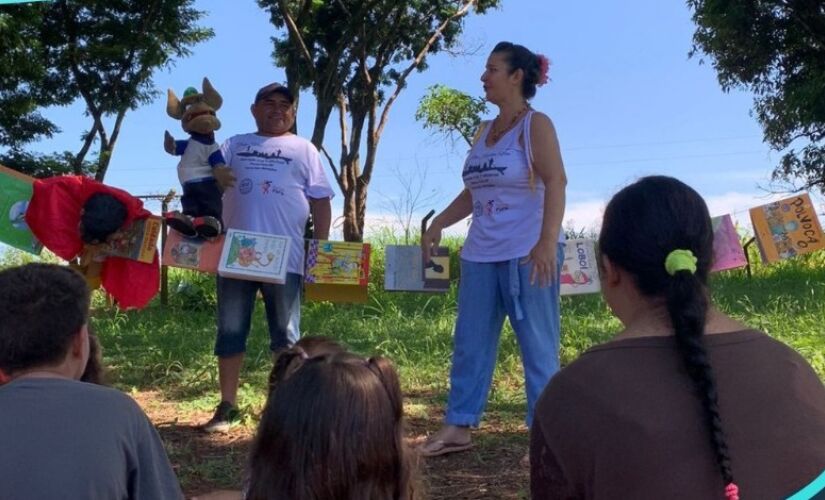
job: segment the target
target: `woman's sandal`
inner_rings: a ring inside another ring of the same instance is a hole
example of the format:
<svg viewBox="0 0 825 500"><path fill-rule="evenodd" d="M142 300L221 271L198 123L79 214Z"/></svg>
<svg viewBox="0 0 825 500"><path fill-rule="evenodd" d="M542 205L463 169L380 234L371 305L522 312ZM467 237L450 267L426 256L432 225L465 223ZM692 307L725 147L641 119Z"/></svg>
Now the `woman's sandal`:
<svg viewBox="0 0 825 500"><path fill-rule="evenodd" d="M432 457L465 451L473 448L474 445L471 440L465 443L447 442L441 439L434 440L427 440L418 447L418 452L420 456L427 457Z"/></svg>

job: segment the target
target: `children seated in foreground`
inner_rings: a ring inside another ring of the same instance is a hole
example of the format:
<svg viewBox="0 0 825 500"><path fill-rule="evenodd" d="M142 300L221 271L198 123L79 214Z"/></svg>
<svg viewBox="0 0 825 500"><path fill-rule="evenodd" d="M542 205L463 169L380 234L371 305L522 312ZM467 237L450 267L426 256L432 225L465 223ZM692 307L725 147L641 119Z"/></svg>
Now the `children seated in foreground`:
<svg viewBox="0 0 825 500"><path fill-rule="evenodd" d="M404 442L402 397L398 377L391 363L382 357L365 358L345 351L339 343L322 337L306 337L280 355L270 375L270 394L251 449L244 493L223 491L201 496L199 500L235 499L260 500L280 499L301 500L413 500L419 497L414 488L413 469L408 448Z"/></svg>
<svg viewBox="0 0 825 500"><path fill-rule="evenodd" d="M592 348L551 380L539 401L531 434L531 490L533 499L642 499L785 498L808 486L819 491L825 484L825 387L805 360L789 347L728 317L711 305L707 278L712 264L713 231L707 207L697 191L670 177L646 177L618 192L606 207L599 241L604 299L625 327L614 340Z"/></svg>

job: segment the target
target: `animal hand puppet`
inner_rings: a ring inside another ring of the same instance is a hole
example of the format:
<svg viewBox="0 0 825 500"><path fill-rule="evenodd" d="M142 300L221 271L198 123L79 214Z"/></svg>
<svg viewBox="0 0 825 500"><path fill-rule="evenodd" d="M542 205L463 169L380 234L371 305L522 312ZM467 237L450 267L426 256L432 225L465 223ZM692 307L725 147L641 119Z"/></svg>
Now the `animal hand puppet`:
<svg viewBox="0 0 825 500"><path fill-rule="evenodd" d="M191 136L186 140L177 140L166 130L164 148L170 154L182 157L176 170L184 192L181 200L182 212L174 211L166 214L166 224L187 237L201 236L208 239L216 237L223 232L221 220L223 190L234 185L235 179L225 162L219 146L215 140L214 132L221 127L215 112L222 106L222 99L207 78L203 78L202 93L190 86L185 92L180 101L172 90L168 90L167 115L181 122L183 130Z"/></svg>
<svg viewBox="0 0 825 500"><path fill-rule="evenodd" d="M108 244L115 240L136 222L149 217L151 213L143 207L142 201L122 190L108 186L83 176L61 176L34 180L33 195L26 211L25 220L32 232L43 245L58 256L68 261L78 260L73 267L82 272L91 288L101 285L107 293L113 297L121 308L142 308L157 294L160 282L159 257L155 250L152 264L104 253Z"/></svg>

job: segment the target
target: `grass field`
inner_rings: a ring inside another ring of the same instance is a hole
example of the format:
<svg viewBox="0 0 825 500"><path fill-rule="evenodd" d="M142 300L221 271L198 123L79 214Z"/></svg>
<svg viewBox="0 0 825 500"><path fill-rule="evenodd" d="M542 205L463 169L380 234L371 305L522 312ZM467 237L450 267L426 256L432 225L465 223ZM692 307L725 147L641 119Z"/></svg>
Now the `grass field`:
<svg viewBox="0 0 825 500"><path fill-rule="evenodd" d="M208 419L218 401L216 364L212 352L215 329L215 277L170 269L170 300L165 308L156 301L143 311L122 312L108 306L101 296L94 300L93 325L101 340L110 383L137 398L158 427L187 494L240 486L246 451L265 398L266 376L271 366L262 307L257 307L238 401L245 415L242 424L225 436L206 436L196 431L196 425ZM302 333L331 336L363 354L382 354L397 364L405 393L409 435L413 439L439 427L448 385L452 329L455 317L455 287L446 295L383 292L382 241L374 245L369 303L362 305L335 305L327 303L305 303L302 315ZM499 347L499 360L484 422L476 436L476 449L458 456L438 458L422 463L422 480L430 498L524 498L527 490L527 471L517 465L526 451L528 435L522 423L525 405L520 360L512 331L507 324ZM825 252L767 267L757 266L749 279L743 269L714 275L712 283L714 301L725 312L784 341L802 353L825 380L825 340L822 323L825 313ZM568 363L593 344L608 340L620 327L599 296L581 296L562 299L562 363ZM2 266L20 262L20 254L7 254Z"/></svg>

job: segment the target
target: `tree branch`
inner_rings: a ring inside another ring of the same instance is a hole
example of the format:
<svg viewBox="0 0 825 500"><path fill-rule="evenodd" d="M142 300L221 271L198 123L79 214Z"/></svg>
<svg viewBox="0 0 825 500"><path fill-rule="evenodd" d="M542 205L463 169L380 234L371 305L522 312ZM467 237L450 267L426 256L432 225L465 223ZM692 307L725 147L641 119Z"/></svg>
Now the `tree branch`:
<svg viewBox="0 0 825 500"><path fill-rule="evenodd" d="M104 151L103 144L101 144L101 152L98 165L98 171L96 172L95 179L100 182L102 182L107 172L113 150L119 135L120 128L128 108L125 107L118 112L112 131L112 135Z"/></svg>
<svg viewBox="0 0 825 500"><path fill-rule="evenodd" d="M333 51L328 51L327 65L321 75L333 75L317 86L321 95L330 95L339 91L349 74L349 68L358 58L357 51L353 50L346 52L347 44L343 43L337 43ZM342 34L340 38L344 40L352 40L356 38L356 34L361 28L363 24L361 21L366 17L367 13L372 12L379 1L373 0L360 4L360 9L349 17L352 21ZM343 53L347 53L346 59L341 63ZM341 70L332 71L340 66Z"/></svg>
<svg viewBox="0 0 825 500"><path fill-rule="evenodd" d="M82 166L84 159L95 139L97 131L97 124L95 123L92 128L85 134L82 148L74 157L72 168L75 175L82 175Z"/></svg>
<svg viewBox="0 0 825 500"><path fill-rule="evenodd" d="M367 126L368 130L367 137L367 155L365 160L363 173L360 177L362 181L366 184L370 183L372 173L374 166L377 148L377 137L375 133L376 119L376 110L377 96L374 88L372 91L373 96L371 104L369 108L368 117L368 122Z"/></svg>
<svg viewBox="0 0 825 500"><path fill-rule="evenodd" d="M470 8L475 5L477 0L467 0L465 4L457 11L443 22L435 31L416 56L414 60L401 74L397 82L395 90L385 105L382 111L378 127L375 133L375 140L379 140L387 121L390 109L403 88L407 78L412 71L422 62L431 47L441 36L443 32L450 23L466 15Z"/></svg>
<svg viewBox="0 0 825 500"><path fill-rule="evenodd" d="M331 169L332 169L333 173L336 178L337 179L340 175L335 165L333 160L327 151L322 145L319 149L322 153L323 153L327 160Z"/></svg>
<svg viewBox="0 0 825 500"><path fill-rule="evenodd" d="M795 7L790 5L788 1L784 0L780 0L780 4L786 9L788 16L795 20L800 25L804 31L814 39L818 45L817 50L821 50L825 45L825 37L823 37L823 32L812 27L808 24L807 20L800 15Z"/></svg>
<svg viewBox="0 0 825 500"><path fill-rule="evenodd" d="M348 179L345 176L345 166L348 156L347 139L346 141L347 131L346 119L347 109L346 99L342 90L338 92L338 97L339 125L340 131L341 151L340 155L341 159L340 169L336 178L343 193L345 193L349 185Z"/></svg>
<svg viewBox="0 0 825 500"><path fill-rule="evenodd" d="M118 137L122 122L128 107L121 109L117 115L111 138L109 140L102 118L105 110L98 106L86 83L87 78L81 68L77 52L77 37L75 22L76 16L69 12L67 2L61 4L61 9L67 21L69 68L81 95L93 120L93 127L85 138L83 146L80 151L75 157L74 171L80 174L81 165L93 142L95 132L100 139L100 152L95 179L99 181L103 181L111 158L111 154ZM112 80L112 93L116 96L128 70L133 66L137 48L132 47ZM140 32L145 34L160 3L156 0L149 7L143 20ZM145 75L149 71L145 65L136 74ZM136 80L141 81L142 77Z"/></svg>
<svg viewBox="0 0 825 500"><path fill-rule="evenodd" d="M314 61L297 25L289 12L286 2L286 0L279 0L278 5L284 18L288 28L290 38L295 46L301 51L305 59L312 79L315 80L315 70Z"/></svg>
<svg viewBox="0 0 825 500"><path fill-rule="evenodd" d="M347 137L347 129L346 116L348 112L346 98L343 91L339 91L337 99L339 114L339 122L341 146L341 153L342 159L349 155L348 150L346 135Z"/></svg>
<svg viewBox="0 0 825 500"><path fill-rule="evenodd" d="M76 173L80 170L83 161L93 141L93 135L96 133L101 139L101 149L105 143L105 131L101 119L102 113L97 106L88 90L83 84L85 77L80 68L77 55L77 35L75 21L76 17L74 12L69 12L67 2L61 2L61 10L64 17L67 20L66 25L68 48L69 70L77 85L78 90L86 103L87 109L93 120L93 125L89 133L92 137L87 136L84 141L84 145L81 150L75 157L75 162L74 169Z"/></svg>

